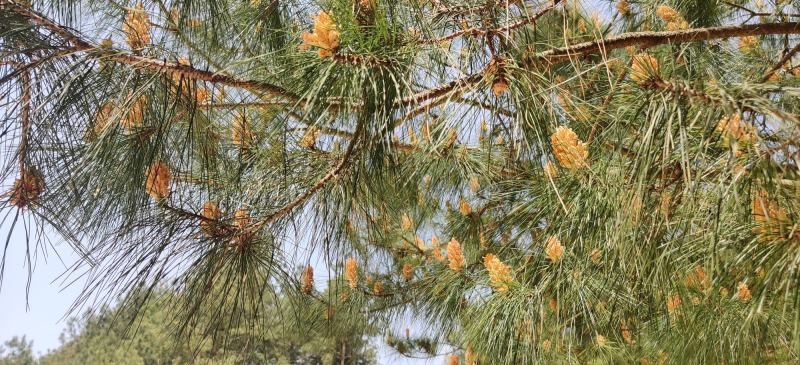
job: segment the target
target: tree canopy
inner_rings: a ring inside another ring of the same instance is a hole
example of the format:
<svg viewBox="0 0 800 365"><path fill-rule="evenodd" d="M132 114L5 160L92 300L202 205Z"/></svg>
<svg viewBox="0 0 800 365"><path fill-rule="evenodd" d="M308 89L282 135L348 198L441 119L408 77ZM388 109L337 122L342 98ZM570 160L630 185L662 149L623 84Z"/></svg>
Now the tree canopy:
<svg viewBox="0 0 800 365"><path fill-rule="evenodd" d="M61 346L37 358L33 357L32 342L16 336L0 347L0 365L56 365L79 364L90 365L113 364L277 364L281 365L296 364L312 365L321 364L340 364L342 360L354 364L374 364L374 349L366 344L361 327L350 336L331 337L295 326L296 320L280 316L277 312L272 313L270 327L251 332L227 323L215 330L226 333L222 338L235 338L231 341L219 342L203 336L193 336L187 341L176 342L171 340L174 333L171 326L177 325L170 310L162 304L175 294L164 290L158 290L140 307L108 306L68 319L66 328L60 336ZM276 302L264 305L274 310Z"/></svg>
<svg viewBox="0 0 800 365"><path fill-rule="evenodd" d="M800 131L798 127L800 2L773 0L629 0L607 1L553 0L144 0L0 0L0 78L2 167L8 224L30 231L32 249L46 249L44 231L52 230L82 257L73 274L87 273L89 280L79 304L122 296L122 306L146 315L150 296L165 286L172 293L160 301L175 322L171 339L177 344L236 344L240 334L263 344L276 318L286 318L299 330L325 338L374 336L409 357L448 354L450 364L601 363L792 363L800 358L800 265Z"/></svg>

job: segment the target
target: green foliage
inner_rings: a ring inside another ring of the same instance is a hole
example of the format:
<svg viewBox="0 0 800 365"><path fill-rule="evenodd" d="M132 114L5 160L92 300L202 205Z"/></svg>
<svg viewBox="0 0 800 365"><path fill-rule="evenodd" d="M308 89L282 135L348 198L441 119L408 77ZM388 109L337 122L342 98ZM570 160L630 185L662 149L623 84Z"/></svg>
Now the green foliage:
<svg viewBox="0 0 800 365"><path fill-rule="evenodd" d="M32 8L13 0L0 0L0 42L3 148L2 175L19 183L8 184L10 209L39 228L53 227L83 256L79 265L92 277L80 302L125 297L119 308L88 321L86 327L112 328L116 337L89 336L99 341L131 340L103 354L111 362L145 352L161 359L176 348L212 362L220 352L237 362L273 362L269 351L250 351L268 345L288 353L308 353L308 346L320 346L328 356L364 348L379 335L402 355L427 356L451 352L485 364L558 363L789 363L798 361L800 228L799 133L798 5L784 1L414 1L270 1L154 0L135 10L133 1L35 1ZM170 323L170 340L141 344L126 334L140 330L154 338L167 335L144 326L147 317ZM83 4L90 9L84 20L66 16Z"/></svg>
<svg viewBox="0 0 800 365"><path fill-rule="evenodd" d="M5 365L31 365L35 364L32 348L32 341L28 341L24 335L22 338L16 336L5 342L0 348L0 364Z"/></svg>
<svg viewBox="0 0 800 365"><path fill-rule="evenodd" d="M83 316L70 318L61 337L62 345L37 359L32 356L31 342L16 337L6 343L0 355L0 364L6 365L125 364L239 364L243 363L260 364L339 364L343 355L347 364L374 364L374 350L363 342L361 331L352 333L351 337L329 337L316 331L305 329L297 325L296 319L278 316L273 312L273 322L267 324L269 328L259 328L257 336L252 336L253 332L229 323L216 329L227 334L222 337L227 341L218 341L198 335L191 336L188 342L177 340L171 327L176 323L170 312L164 305L171 293L159 290L137 308L120 305L87 312Z"/></svg>

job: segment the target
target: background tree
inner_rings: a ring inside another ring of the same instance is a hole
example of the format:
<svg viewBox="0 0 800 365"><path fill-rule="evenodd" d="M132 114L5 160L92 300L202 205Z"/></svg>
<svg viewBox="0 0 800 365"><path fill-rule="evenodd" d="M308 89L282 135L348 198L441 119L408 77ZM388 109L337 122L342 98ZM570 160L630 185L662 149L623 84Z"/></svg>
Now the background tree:
<svg viewBox="0 0 800 365"><path fill-rule="evenodd" d="M24 335L22 338L16 336L5 342L0 348L0 364L5 365L31 365L35 364L32 348L32 341L28 341Z"/></svg>
<svg viewBox="0 0 800 365"><path fill-rule="evenodd" d="M82 364L243 364L340 364L344 357L345 363L360 364L374 364L374 349L365 343L361 327L350 337L331 337L312 332L308 332L296 325L297 319L273 313L271 327L250 331L230 326L218 329L227 333L220 337L235 339L224 343L215 342L201 336L195 336L187 341L172 342L173 331L170 327L176 324L171 312L163 305L173 293L158 289L141 307L104 307L69 319L66 328L61 336L61 346L36 359L31 351L32 341L16 337L6 342L0 353L0 364L9 365L38 364L47 365ZM276 308L274 302L266 307ZM343 353L342 344L346 347Z"/></svg>
<svg viewBox="0 0 800 365"><path fill-rule="evenodd" d="M214 343L230 349L239 337L220 328L236 328L261 343L277 312L297 319L297 327L332 338L384 329L384 340L402 353L416 356L450 352L452 362L499 364L546 362L736 363L797 362L800 319L797 263L800 258L797 90L798 8L794 1L502 1L258 0L36 1L0 0L4 150L3 168L13 220L53 228L79 252L91 277L82 301L121 295L127 308L145 309L148 293L163 285L176 292L167 298L178 343ZM389 330L399 322L425 321L425 336Z"/></svg>

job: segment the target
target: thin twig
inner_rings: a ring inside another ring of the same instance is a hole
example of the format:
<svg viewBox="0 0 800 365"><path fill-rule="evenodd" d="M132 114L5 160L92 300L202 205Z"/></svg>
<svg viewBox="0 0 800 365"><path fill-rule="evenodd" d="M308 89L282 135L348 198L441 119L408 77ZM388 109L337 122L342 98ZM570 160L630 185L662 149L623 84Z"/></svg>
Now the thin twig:
<svg viewBox="0 0 800 365"><path fill-rule="evenodd" d="M478 27L474 27L458 31L442 37L421 40L420 43L425 44L436 44L454 39L466 35L478 36L485 35L499 35L528 24L535 23L540 18L546 14L563 0L553 0L553 2L528 18L519 21L505 26L493 29L487 29Z"/></svg>
<svg viewBox="0 0 800 365"><path fill-rule="evenodd" d="M363 122L359 122L359 127L356 131L347 149L338 164L318 181L302 194L297 197L291 202L287 204L275 212L255 223L250 229L251 232L257 232L266 225L272 222L290 212L295 208L303 203L312 196L326 184L337 176L348 164L358 142L363 128Z"/></svg>
<svg viewBox="0 0 800 365"><path fill-rule="evenodd" d="M29 72L26 70L21 72L20 76L22 89L21 94L21 132L19 148L19 160L20 176L25 176L25 167L30 127L31 94L30 93L31 85Z"/></svg>
<svg viewBox="0 0 800 365"><path fill-rule="evenodd" d="M761 82L767 82L773 74L782 67L800 50L800 43L796 44L792 49L785 53L783 57L762 76Z"/></svg>

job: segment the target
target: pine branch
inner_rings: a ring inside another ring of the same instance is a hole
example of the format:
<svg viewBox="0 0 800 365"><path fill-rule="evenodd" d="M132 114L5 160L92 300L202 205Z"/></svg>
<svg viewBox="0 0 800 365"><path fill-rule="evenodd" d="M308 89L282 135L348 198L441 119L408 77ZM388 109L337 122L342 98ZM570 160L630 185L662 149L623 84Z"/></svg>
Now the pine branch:
<svg viewBox="0 0 800 365"><path fill-rule="evenodd" d="M30 74L27 70L23 70L20 75L22 91L21 92L21 101L22 105L21 116L21 132L19 150L19 160L20 176L24 176L28 144L30 129L31 94L31 85Z"/></svg>
<svg viewBox="0 0 800 365"><path fill-rule="evenodd" d="M579 57L602 53L606 53L611 50L635 46L646 48L667 44L694 42L716 39L735 37L780 34L800 34L800 23L794 22L754 24L691 29L675 31L653 32L642 32L628 33L614 37L581 43L575 45L553 49L535 54L528 54L527 59L528 64L538 63L555 64Z"/></svg>
<svg viewBox="0 0 800 365"><path fill-rule="evenodd" d="M502 27L493 29L487 29L479 27L474 27L458 31L448 35L436 38L421 40L420 43L425 44L436 44L454 39L465 35L478 36L487 35L489 36L502 34L507 32L535 22L550 11L563 0L553 0L551 4L548 5L530 17Z"/></svg>
<svg viewBox="0 0 800 365"><path fill-rule="evenodd" d="M127 54L97 47L93 45L66 27L55 22L15 0L0 0L0 6L4 10L11 11L26 18L33 23L48 29L66 40L71 46L66 48L74 53L87 52L91 57L107 59L126 64L136 68L146 70L177 75L185 78L221 84L245 89L256 92L262 92L290 102L300 102L300 97L279 86L256 80L243 79L202 70L189 66L140 56Z"/></svg>
<svg viewBox="0 0 800 365"><path fill-rule="evenodd" d="M761 82L765 82L769 80L771 76L791 59L800 49L800 42L797 45L783 55L783 57L764 74L761 79Z"/></svg>
<svg viewBox="0 0 800 365"><path fill-rule="evenodd" d="M401 99L398 103L405 106L417 104L449 93L458 88L467 87L481 81L483 77L484 70L475 74L463 77L457 80L452 81L444 85L422 91L408 97Z"/></svg>
<svg viewBox="0 0 800 365"><path fill-rule="evenodd" d="M348 164L362 133L363 125L363 121L359 126L339 163L324 176L307 190L292 201L268 216L257 222L250 228L250 232L257 232L266 225L280 218L302 204L311 197L319 190L330 181L338 176L338 175Z"/></svg>

